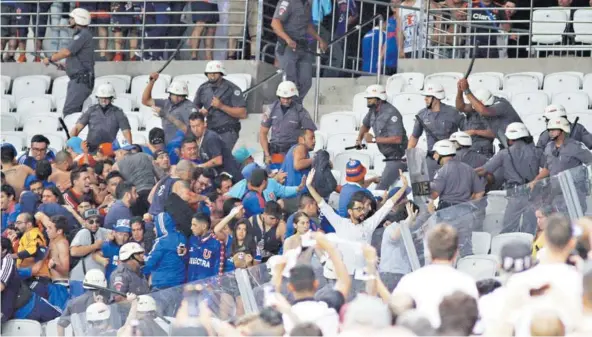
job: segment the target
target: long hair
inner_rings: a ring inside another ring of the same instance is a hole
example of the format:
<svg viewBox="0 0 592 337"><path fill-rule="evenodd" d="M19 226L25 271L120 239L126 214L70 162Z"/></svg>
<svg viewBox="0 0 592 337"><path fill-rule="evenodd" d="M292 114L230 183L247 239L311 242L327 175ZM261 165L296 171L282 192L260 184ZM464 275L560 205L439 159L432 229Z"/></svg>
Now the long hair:
<svg viewBox="0 0 592 337"><path fill-rule="evenodd" d="M234 256L241 247L245 247L249 252L250 254L253 249L256 253L256 244L253 237L251 233L251 225L247 219L240 219L234 227L233 232L233 239L231 245L231 256ZM240 224L244 224L246 228L246 235L243 240L243 244L239 245L237 234L237 230ZM255 256L252 257L255 258Z"/></svg>

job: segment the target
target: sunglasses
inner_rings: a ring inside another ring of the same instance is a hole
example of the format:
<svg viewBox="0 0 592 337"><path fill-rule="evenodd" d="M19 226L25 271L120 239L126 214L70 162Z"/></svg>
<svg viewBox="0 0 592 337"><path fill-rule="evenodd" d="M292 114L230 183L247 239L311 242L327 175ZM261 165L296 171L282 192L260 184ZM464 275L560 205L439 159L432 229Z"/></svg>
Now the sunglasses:
<svg viewBox="0 0 592 337"><path fill-rule="evenodd" d="M98 225L99 221L98 219L89 219L88 221L87 219L88 224L92 225L96 223L97 223Z"/></svg>

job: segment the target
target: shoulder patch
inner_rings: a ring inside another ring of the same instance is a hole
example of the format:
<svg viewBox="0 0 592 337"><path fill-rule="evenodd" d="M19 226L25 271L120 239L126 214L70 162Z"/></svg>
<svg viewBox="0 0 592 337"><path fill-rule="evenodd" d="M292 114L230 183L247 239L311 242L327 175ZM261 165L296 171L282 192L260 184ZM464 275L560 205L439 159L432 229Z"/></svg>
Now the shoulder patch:
<svg viewBox="0 0 592 337"><path fill-rule="evenodd" d="M192 108L191 111L192 113L197 112L197 109L196 108Z"/></svg>
<svg viewBox="0 0 592 337"><path fill-rule="evenodd" d="M241 91L237 89L237 90L234 91L234 95L237 96L239 96L241 93Z"/></svg>
<svg viewBox="0 0 592 337"><path fill-rule="evenodd" d="M80 37L80 35L74 35L73 38L73 40L78 40Z"/></svg>
<svg viewBox="0 0 592 337"><path fill-rule="evenodd" d="M398 117L396 116L392 116L390 120L394 123L396 123L398 121Z"/></svg>

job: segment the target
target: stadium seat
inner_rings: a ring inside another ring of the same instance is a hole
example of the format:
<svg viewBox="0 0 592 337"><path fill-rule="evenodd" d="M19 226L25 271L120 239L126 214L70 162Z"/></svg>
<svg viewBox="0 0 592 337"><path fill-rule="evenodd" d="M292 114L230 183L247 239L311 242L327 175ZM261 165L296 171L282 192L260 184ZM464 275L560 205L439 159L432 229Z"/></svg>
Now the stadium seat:
<svg viewBox="0 0 592 337"><path fill-rule="evenodd" d="M327 134L326 134L323 132L318 130L314 132L316 141L315 143L315 147L313 151L318 151L316 150L324 149L326 145L327 139Z"/></svg>
<svg viewBox="0 0 592 337"><path fill-rule="evenodd" d="M145 128L148 132L149 131L153 128L162 128L162 119L158 117L156 117L152 115L148 116L144 115L144 122Z"/></svg>
<svg viewBox="0 0 592 337"><path fill-rule="evenodd" d="M42 96L46 94L49 88L50 80L41 75L32 75L30 76L24 76L16 78L13 83L12 88L12 94L17 102L21 99L27 97L31 97Z"/></svg>
<svg viewBox="0 0 592 337"><path fill-rule="evenodd" d="M590 74L586 74L583 79L583 83L582 88L584 92L588 93L589 96L592 100L592 73L588 73Z"/></svg>
<svg viewBox="0 0 592 337"><path fill-rule="evenodd" d="M508 201L506 197L506 190L492 190L487 193L487 199L488 203L486 209L486 214L498 213L502 213L505 211Z"/></svg>
<svg viewBox="0 0 592 337"><path fill-rule="evenodd" d="M123 110L124 113L128 118L129 121L130 116L134 116L131 118L135 118L138 122L138 126L140 130L141 129L145 127L144 115L139 112L135 111Z"/></svg>
<svg viewBox="0 0 592 337"><path fill-rule="evenodd" d="M110 75L107 76L109 76L117 78L124 80L126 84L126 88L129 88L132 80L132 78L130 75L118 74L114 74ZM162 74L159 76L165 76L169 81L170 83L170 75Z"/></svg>
<svg viewBox="0 0 592 337"><path fill-rule="evenodd" d="M133 109L133 105L131 101L128 97L124 97L118 96L113 100L112 104L118 107L125 111L132 111Z"/></svg>
<svg viewBox="0 0 592 337"><path fill-rule="evenodd" d="M413 131L414 126L416 121L415 116L416 115L406 114L408 115L403 115L403 125L405 129L407 136L410 137Z"/></svg>
<svg viewBox="0 0 592 337"><path fill-rule="evenodd" d="M486 232L472 232L472 238L473 254L478 255L484 254L488 254L490 249L491 243L491 234Z"/></svg>
<svg viewBox="0 0 592 337"><path fill-rule="evenodd" d="M65 146L66 141L65 139L65 135L64 133L60 131L61 132L56 132L46 133L42 134L45 136L49 139L50 143L49 147L57 151L61 151ZM30 138L36 134L34 133L27 133L27 138Z"/></svg>
<svg viewBox="0 0 592 337"><path fill-rule="evenodd" d="M3 336L41 336L42 332L42 328L41 324L37 321L25 319L12 319L2 324L2 332Z"/></svg>
<svg viewBox="0 0 592 337"><path fill-rule="evenodd" d="M592 127L592 110L584 110L586 111L581 111L577 113L569 114L567 116L568 120L572 123L578 118L578 123L586 127L589 131Z"/></svg>
<svg viewBox="0 0 592 337"><path fill-rule="evenodd" d="M350 150L336 154L333 160L333 169L340 171L342 174L342 181L337 183L341 183L345 182L346 171L346 167L347 163L351 160L359 160L362 164L368 171L371 167L372 161L372 156L368 153L363 150Z"/></svg>
<svg viewBox="0 0 592 337"><path fill-rule="evenodd" d="M573 113L584 110L587 110L589 106L590 98L586 92L582 91L575 91L573 92L564 92L553 95L552 100L552 104L559 104L563 105L568 113Z"/></svg>
<svg viewBox="0 0 592 337"><path fill-rule="evenodd" d="M460 79L464 77L463 73L455 72L443 72L439 73L436 73L426 76L424 81L424 85L431 82L436 82L441 84L444 88L445 93L447 97L455 97L457 91L457 84Z"/></svg>
<svg viewBox="0 0 592 337"><path fill-rule="evenodd" d="M179 75L174 77L172 81L182 81L187 82L189 95L189 99L193 99L193 98L197 91L200 86L204 83L208 81L207 77L203 74L188 74L184 75Z"/></svg>
<svg viewBox="0 0 592 337"><path fill-rule="evenodd" d="M18 120L15 113L7 113L3 112L0 114L1 118L1 121L0 126L2 131L15 131L18 126Z"/></svg>
<svg viewBox="0 0 592 337"><path fill-rule="evenodd" d="M1 94L5 94L9 92L10 88L11 78L10 76L2 75L0 79L0 90Z"/></svg>
<svg viewBox="0 0 592 337"><path fill-rule="evenodd" d="M348 133L344 133L334 134L328 135L326 149L335 156L342 152L347 151L343 148L355 145L355 140L358 134L357 132L350 132Z"/></svg>
<svg viewBox="0 0 592 337"><path fill-rule="evenodd" d="M400 73L401 74L392 75L387 81L387 85L392 79L399 78L404 78L405 87L403 88L403 92L417 92L422 90L424 84L425 76L423 73L410 72Z"/></svg>
<svg viewBox="0 0 592 337"><path fill-rule="evenodd" d="M556 73L545 76L543 87L543 91L547 93L551 97L557 93L574 91L578 91L581 86L581 79L575 75L562 73Z"/></svg>
<svg viewBox="0 0 592 337"><path fill-rule="evenodd" d="M57 77L53 82L52 87L51 94L54 98L56 100L66 96L68 83L70 80L68 76L64 75L64 76Z"/></svg>
<svg viewBox="0 0 592 337"><path fill-rule="evenodd" d="M504 98L509 101L511 101L512 96L508 93L504 91L494 91L493 94L495 96Z"/></svg>
<svg viewBox="0 0 592 337"><path fill-rule="evenodd" d="M95 79L94 87L94 91L96 91L99 86L103 84L111 84L117 94L122 93L126 93L128 90L129 84L123 79L119 77L107 75L106 76L102 76Z"/></svg>
<svg viewBox="0 0 592 337"><path fill-rule="evenodd" d="M405 79L402 77L390 77L387 81L386 88L385 86L387 97L391 98L400 93L402 93L406 85Z"/></svg>
<svg viewBox="0 0 592 337"><path fill-rule="evenodd" d="M44 134L50 132L54 132L59 129L60 125L57 114L35 114L26 116L25 118L21 117L21 122L23 126L23 132L30 134Z"/></svg>
<svg viewBox="0 0 592 337"><path fill-rule="evenodd" d="M549 104L549 96L545 92L541 91L534 91L532 92L525 92L516 94L512 96L511 104L520 116L524 116L533 114L541 116L545 109Z"/></svg>
<svg viewBox="0 0 592 337"><path fill-rule="evenodd" d="M540 9L532 11L532 18L533 22L531 26L532 34L532 42L539 44L544 44L548 45L562 42L563 35L562 35L565 30L566 22L569 18L566 12L552 9ZM537 49L541 48L535 47Z"/></svg>
<svg viewBox="0 0 592 337"><path fill-rule="evenodd" d="M592 10L588 9L579 9L574 12L573 19L573 29L575 34L575 42L588 44L592 44Z"/></svg>
<svg viewBox="0 0 592 337"><path fill-rule="evenodd" d="M133 131L138 131L140 126L139 116L131 114L126 114L126 116L130 125L130 129Z"/></svg>
<svg viewBox="0 0 592 337"><path fill-rule="evenodd" d="M386 162L382 161L385 159L385 156L381 154L377 154L375 153L373 158L373 162L372 169L376 172L380 174L382 174L383 171L386 166Z"/></svg>
<svg viewBox="0 0 592 337"><path fill-rule="evenodd" d="M542 114L537 115L535 114L530 114L532 115L527 115L521 116L522 122L526 125L530 132L532 136L537 136L541 133L546 130L546 123L542 116Z"/></svg>
<svg viewBox="0 0 592 337"><path fill-rule="evenodd" d="M512 96L518 93L525 92L530 92L539 90L542 84L542 76L540 78L532 73L516 73L512 74L509 74L504 77L504 81L503 86L504 92L510 93Z"/></svg>
<svg viewBox="0 0 592 337"><path fill-rule="evenodd" d="M498 260L496 256L492 254L493 255L478 255L466 256L458 260L456 266L457 270L464 272L468 274L473 277L476 281L485 279L489 279L495 277L497 269L498 264Z"/></svg>
<svg viewBox="0 0 592 337"><path fill-rule="evenodd" d="M11 112L12 109L10 101L3 95L1 99L1 113L7 113Z"/></svg>
<svg viewBox="0 0 592 337"><path fill-rule="evenodd" d="M27 147L26 138L26 134L22 132L16 131L4 131L4 129L0 135L2 144L3 143L9 143L11 144L19 151L23 150L26 145Z"/></svg>
<svg viewBox="0 0 592 337"><path fill-rule="evenodd" d="M509 233L499 234L492 237L491 244L491 254L495 256L499 256L501 251L502 247L509 242L517 241L522 242L530 246L531 246L534 238L532 234L528 233L517 232L513 233Z"/></svg>
<svg viewBox="0 0 592 337"><path fill-rule="evenodd" d="M34 114L38 114L49 113L52 109L53 103L51 99L47 96L43 96L31 97L27 97L23 98L18 101L17 106L16 112L18 115L21 122L30 115Z"/></svg>
<svg viewBox="0 0 592 337"><path fill-rule="evenodd" d="M69 114L63 118L66 125L69 131L73 128L78 120L82 114L83 113L79 112L77 113ZM79 135L81 138L85 139L85 138L88 133L88 129L87 127L83 129Z"/></svg>
<svg viewBox="0 0 592 337"><path fill-rule="evenodd" d="M414 115L418 113L422 109L426 107L424 96L418 93L400 93L402 94L395 95L393 99L390 103L398 109L402 115Z"/></svg>
<svg viewBox="0 0 592 337"><path fill-rule="evenodd" d="M472 90L480 88L485 88L491 91L491 92L495 92L499 91L502 87L503 79L503 74L499 73L481 72L483 73L479 73L471 74L468 78L469 85Z"/></svg>
<svg viewBox="0 0 592 337"><path fill-rule="evenodd" d="M352 106L352 110L356 116L358 126L362 124L363 119L368 112L367 101L365 97L364 98L365 93L361 92L363 93L359 93L354 96ZM592 80L591 82L591 90L592 88Z"/></svg>
<svg viewBox="0 0 592 337"><path fill-rule="evenodd" d="M46 323L45 328L45 336L58 336L57 328L58 324L57 323L59 319L60 318L57 318L53 320ZM69 325L65 328L64 335L65 337L69 337L74 336L72 327L73 326Z"/></svg>
<svg viewBox="0 0 592 337"><path fill-rule="evenodd" d="M130 93L118 93L116 99L127 99L131 103L132 111L136 111L138 108L136 100L136 97Z"/></svg>
<svg viewBox="0 0 592 337"><path fill-rule="evenodd" d="M149 75L141 75L133 78L131 84L131 94L135 96L138 106L142 105L141 104L141 100L142 94L149 81ZM170 75L161 74L158 79L155 83L152 90L152 98L167 98L168 94L166 93L167 89L170 84L171 79Z"/></svg>
<svg viewBox="0 0 592 337"><path fill-rule="evenodd" d="M337 134L345 132L355 131L357 126L356 119L352 112L334 112L322 116L320 120L319 127L320 130L329 136L333 134Z"/></svg>
<svg viewBox="0 0 592 337"><path fill-rule="evenodd" d="M491 234L492 233L500 233L503 228L503 221L504 213L487 213L484 219L483 224L483 231Z"/></svg>
<svg viewBox="0 0 592 337"><path fill-rule="evenodd" d="M249 88L249 84L247 79L244 75L246 74L229 74L225 76L225 80L226 79L231 82L238 86L243 92Z"/></svg>

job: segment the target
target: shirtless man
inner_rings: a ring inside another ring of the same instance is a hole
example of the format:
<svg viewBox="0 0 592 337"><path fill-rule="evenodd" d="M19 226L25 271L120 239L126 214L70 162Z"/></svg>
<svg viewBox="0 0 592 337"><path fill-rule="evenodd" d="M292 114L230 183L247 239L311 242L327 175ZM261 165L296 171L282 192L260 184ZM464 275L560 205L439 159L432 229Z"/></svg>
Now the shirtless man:
<svg viewBox="0 0 592 337"><path fill-rule="evenodd" d="M29 166L17 164L16 163L15 159L17 155L16 149L10 144L3 144L1 148L0 158L2 165L2 171L4 174L6 183L14 187L16 193L15 198L17 202L21 193L24 189L24 184L27 176L36 174Z"/></svg>
<svg viewBox="0 0 592 337"><path fill-rule="evenodd" d="M34 216L43 223L50 241L49 242L49 258L48 265L50 269L50 274L51 278L54 283L68 283L70 266L69 243L64 234L68 231L68 223L66 217L59 215L57 215L50 218L43 213L39 212Z"/></svg>
<svg viewBox="0 0 592 337"><path fill-rule="evenodd" d="M70 169L73 161L71 155L66 151L61 151L56 154L55 160L52 165L53 172L47 181L55 183L61 192L65 192L69 188L71 187L70 176Z"/></svg>

